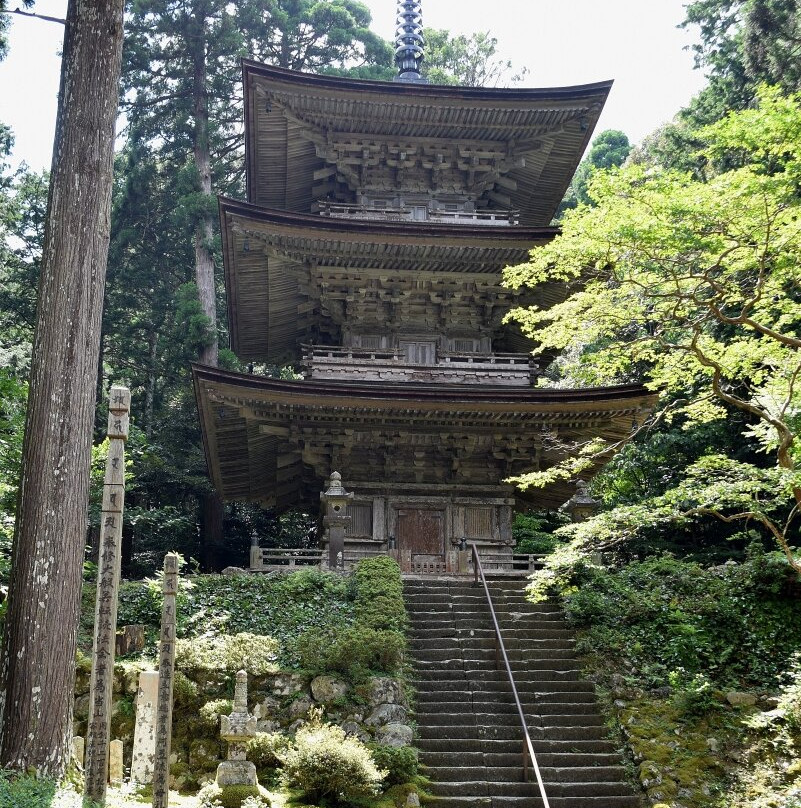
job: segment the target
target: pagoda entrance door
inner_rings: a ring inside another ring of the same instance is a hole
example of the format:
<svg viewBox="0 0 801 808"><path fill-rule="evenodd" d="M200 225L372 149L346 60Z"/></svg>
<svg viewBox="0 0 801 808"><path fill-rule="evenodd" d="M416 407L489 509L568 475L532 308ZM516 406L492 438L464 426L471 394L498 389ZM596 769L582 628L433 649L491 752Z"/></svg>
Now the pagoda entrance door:
<svg viewBox="0 0 801 808"><path fill-rule="evenodd" d="M397 521L396 540L402 567L405 572L430 572L444 571L445 561L445 512L441 510L405 508L397 510Z"/></svg>

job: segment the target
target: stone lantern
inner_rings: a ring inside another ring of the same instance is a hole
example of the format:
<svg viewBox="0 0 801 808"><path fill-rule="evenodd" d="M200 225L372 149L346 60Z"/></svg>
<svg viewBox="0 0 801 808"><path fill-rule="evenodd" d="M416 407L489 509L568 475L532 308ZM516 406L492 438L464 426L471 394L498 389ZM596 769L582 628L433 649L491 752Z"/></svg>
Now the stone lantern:
<svg viewBox="0 0 801 808"><path fill-rule="evenodd" d="M346 492L341 481L341 475L334 470L329 477L327 490L320 494L321 501L325 504L325 511L323 522L328 537L329 557L329 568L333 570L339 568L344 568L344 541L346 527L352 517L346 515L348 502L353 499L353 493Z"/></svg>
<svg viewBox="0 0 801 808"><path fill-rule="evenodd" d="M571 518L574 523L582 522L596 514L600 507L600 503L591 496L588 490L588 483L583 480L578 480L576 484L576 493L562 507L570 514Z"/></svg>

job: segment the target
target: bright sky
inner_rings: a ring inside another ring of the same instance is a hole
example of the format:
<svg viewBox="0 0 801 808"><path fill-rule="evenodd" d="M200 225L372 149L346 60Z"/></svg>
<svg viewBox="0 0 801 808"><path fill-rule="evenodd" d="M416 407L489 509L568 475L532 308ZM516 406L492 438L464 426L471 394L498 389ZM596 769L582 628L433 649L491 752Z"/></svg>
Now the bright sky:
<svg viewBox="0 0 801 808"><path fill-rule="evenodd" d="M684 0L469 0L423 0L424 25L466 34L488 30L497 38L499 53L519 67L526 66L531 70L524 84L534 87L562 86L614 79L615 84L595 134L605 129L621 129L636 143L667 120L705 84L700 72L692 69L692 55L684 48L693 42L693 34L676 28L684 17ZM57 24L13 16L10 54L0 66L0 120L12 127L16 136L15 161L24 160L34 169L50 165L59 75L59 56L64 27ZM394 38L396 0L362 0L373 10L373 30L388 39ZM63 18L67 0L36 0L36 12Z"/></svg>

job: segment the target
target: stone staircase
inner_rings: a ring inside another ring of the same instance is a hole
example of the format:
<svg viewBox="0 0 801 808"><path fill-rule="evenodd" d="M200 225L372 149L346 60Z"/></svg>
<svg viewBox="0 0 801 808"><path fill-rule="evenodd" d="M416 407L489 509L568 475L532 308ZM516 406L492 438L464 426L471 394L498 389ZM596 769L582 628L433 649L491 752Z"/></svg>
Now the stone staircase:
<svg viewBox="0 0 801 808"><path fill-rule="evenodd" d="M532 770L530 783L522 782L522 731L505 669L496 670L494 633L483 587L461 579L404 579L404 597L411 621L410 645L417 698L418 747L438 808L481 806L488 808L539 808L543 805ZM593 684L581 681L572 648L573 642L559 605L549 603L534 605L524 600L525 581L504 580L488 583L551 808L639 808L642 803L626 780L619 753L608 739L595 702Z"/></svg>

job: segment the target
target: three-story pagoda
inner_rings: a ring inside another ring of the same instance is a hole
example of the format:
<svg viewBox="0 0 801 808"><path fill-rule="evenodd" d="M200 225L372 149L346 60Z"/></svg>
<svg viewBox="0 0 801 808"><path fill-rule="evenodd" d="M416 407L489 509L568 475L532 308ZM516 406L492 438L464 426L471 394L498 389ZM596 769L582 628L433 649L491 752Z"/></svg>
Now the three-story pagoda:
<svg viewBox="0 0 801 808"><path fill-rule="evenodd" d="M400 2L396 82L374 82L307 74L244 61L247 202L220 199L229 323L233 350L243 361L300 366L306 378L291 382L195 365L194 376L209 470L220 496L280 508L315 503L331 471L338 470L353 494L345 553L352 558L395 549L408 570L444 570L449 552L464 540L476 542L492 565L502 567L511 558L511 512L522 500L506 477L555 463L571 442L596 436L620 440L652 399L641 386L568 390L537 387L530 342L503 319L512 306L533 302L545 307L565 298L563 284L545 284L533 292L519 293L501 286L501 269L526 260L530 249L551 240L559 230L549 224L589 140L612 82L553 89L491 89L428 85L420 76L421 26L418 2ZM526 504L555 508L569 498L574 488L565 482L539 491Z"/></svg>

